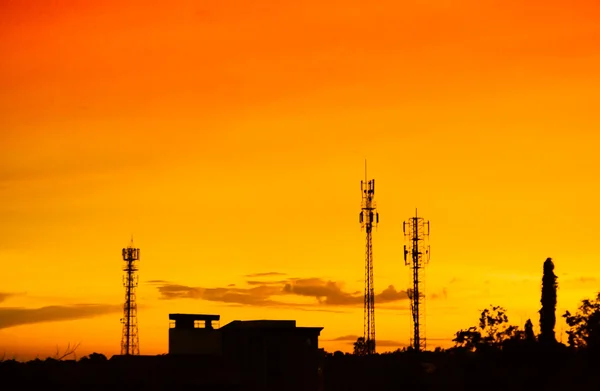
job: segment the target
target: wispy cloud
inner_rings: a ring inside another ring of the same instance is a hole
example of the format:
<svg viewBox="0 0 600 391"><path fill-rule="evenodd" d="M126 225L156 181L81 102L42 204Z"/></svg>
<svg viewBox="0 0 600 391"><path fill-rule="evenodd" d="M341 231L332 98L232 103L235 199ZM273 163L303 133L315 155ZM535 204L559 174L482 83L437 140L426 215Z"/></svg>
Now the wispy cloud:
<svg viewBox="0 0 600 391"><path fill-rule="evenodd" d="M296 311L319 312L331 313L335 313L340 314L349 313L349 311L340 309L335 307L318 307L313 305L309 305L294 303L287 303L276 301L272 301L275 303L268 307L282 309L292 309ZM224 306L231 307L239 308L248 304L232 303L223 303Z"/></svg>
<svg viewBox="0 0 600 391"><path fill-rule="evenodd" d="M384 340L376 339L376 345L382 347L394 347L398 348L408 346L406 343L398 341L388 340ZM360 336L357 335L346 335L338 337L332 339L324 340L322 341L326 342L345 342L348 344L354 344Z"/></svg>
<svg viewBox="0 0 600 391"><path fill-rule="evenodd" d="M596 276L569 276L567 277L559 277L558 281L559 287L563 287L563 288L567 287L570 289L588 289L590 285L597 285L599 280Z"/></svg>
<svg viewBox="0 0 600 391"><path fill-rule="evenodd" d="M0 292L0 303L5 301L8 299L17 295L16 293Z"/></svg>
<svg viewBox="0 0 600 391"><path fill-rule="evenodd" d="M349 341L354 342L360 337L357 335L345 335L343 336L337 337L332 339L322 340L325 341L335 342L342 341Z"/></svg>
<svg viewBox="0 0 600 391"><path fill-rule="evenodd" d="M253 288L237 288L233 287L213 288L192 287L174 284L166 284L157 287L162 298L166 300L187 298L190 299L200 299L228 303L234 303L259 306L265 306L283 304L269 299L269 297L278 293L279 289L276 287L272 288L268 286L260 286Z"/></svg>
<svg viewBox="0 0 600 391"><path fill-rule="evenodd" d="M375 344L379 347L387 347L400 348L409 346L408 344L403 342L391 340L381 340L377 339Z"/></svg>
<svg viewBox="0 0 600 391"><path fill-rule="evenodd" d="M281 285L286 283L290 280L277 280L271 281L253 280L249 280L245 282L249 285Z"/></svg>
<svg viewBox="0 0 600 391"><path fill-rule="evenodd" d="M245 275L245 277L250 278L270 277L279 276L284 276L288 275L286 273L274 272L264 272L262 273L257 273Z"/></svg>
<svg viewBox="0 0 600 391"><path fill-rule="evenodd" d="M178 299L196 299L234 304L258 306L289 307L303 307L308 310L317 307L363 306L363 294L359 291L348 291L344 289L344 283L316 278L289 278L284 280L272 281L263 281L253 280L247 281L247 287L230 286L213 288L195 287L170 283L156 283L161 299L167 300ZM389 286L375 296L376 302L382 304L400 301L408 298L407 292L396 290L393 286ZM284 302L277 298L283 296L295 296L315 299L313 303L303 304L296 304Z"/></svg>
<svg viewBox="0 0 600 391"><path fill-rule="evenodd" d="M350 292L346 292L342 289L344 284L333 281L326 281L316 278L302 279L287 283L283 287L283 291L288 294L293 294L301 296L314 297L319 304L339 306L350 305L362 305L364 301L363 295L360 291ZM389 286L376 296L374 300L378 303L385 303L408 299L407 291L397 291L393 286Z"/></svg>
<svg viewBox="0 0 600 391"><path fill-rule="evenodd" d="M447 299L448 295L447 288L443 288L440 292L436 292L431 294L431 299Z"/></svg>
<svg viewBox="0 0 600 391"><path fill-rule="evenodd" d="M448 342L454 340L451 338L426 338L427 341L445 342Z"/></svg>
<svg viewBox="0 0 600 391"><path fill-rule="evenodd" d="M577 279L578 282L583 283L595 283L599 280L597 278L593 277L581 277Z"/></svg>
<svg viewBox="0 0 600 391"><path fill-rule="evenodd" d="M46 322L70 320L89 318L111 313L122 311L122 305L90 304L77 304L79 305L61 306L48 306L34 309L18 307L0 307L0 329L22 325Z"/></svg>
<svg viewBox="0 0 600 391"><path fill-rule="evenodd" d="M410 309L410 305L411 304L407 303L403 305L399 304L395 305L391 304L379 304L378 306L376 302L376 309L379 310L401 311L409 311Z"/></svg>

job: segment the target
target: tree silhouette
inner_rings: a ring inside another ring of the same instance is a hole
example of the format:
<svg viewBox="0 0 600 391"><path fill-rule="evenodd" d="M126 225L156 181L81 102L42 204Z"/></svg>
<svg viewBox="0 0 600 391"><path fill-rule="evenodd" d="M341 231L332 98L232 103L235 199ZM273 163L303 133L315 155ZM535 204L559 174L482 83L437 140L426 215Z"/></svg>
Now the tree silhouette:
<svg viewBox="0 0 600 391"><path fill-rule="evenodd" d="M366 342L364 337L359 337L355 343L354 344L354 354L357 355L363 356L364 355L368 355L370 350L368 348L368 344L367 340ZM372 345L372 341L368 341L371 342Z"/></svg>
<svg viewBox="0 0 600 391"><path fill-rule="evenodd" d="M569 346L576 348L586 347L597 350L600 349L600 293L598 293L596 298L592 301L584 299L576 314L572 315L567 311L563 316L570 328L567 332Z"/></svg>
<svg viewBox="0 0 600 391"><path fill-rule="evenodd" d="M457 332L455 338L451 341L455 342L455 346L458 347L463 348L469 351L474 351L479 347L482 342L482 336L480 332L477 327L473 326L465 330L461 330Z"/></svg>
<svg viewBox="0 0 600 391"><path fill-rule="evenodd" d="M67 347L65 348L64 352L61 353L58 346L56 348L56 352L55 356L50 358L60 361L68 357L69 356L74 355L76 351L80 345L80 343L74 344L76 345L71 346L71 343L68 343Z"/></svg>
<svg viewBox="0 0 600 391"><path fill-rule="evenodd" d="M456 337L452 341L456 343L456 347L461 347L471 351L479 349L483 347L491 347L500 348L504 342L510 339L522 338L517 326L508 324L508 317L504 308L500 306L491 306L483 310L480 315L479 326L473 326L465 330L461 330L456 333Z"/></svg>
<svg viewBox="0 0 600 391"><path fill-rule="evenodd" d="M103 354L94 352L90 354L90 355L82 357L80 361L100 362L104 362L107 361L107 357Z"/></svg>
<svg viewBox="0 0 600 391"><path fill-rule="evenodd" d="M547 258L543 266L543 271L541 301L542 307L539 312L540 316L540 332L539 341L545 344L552 343L556 343L555 333L556 313L555 315L557 299L557 277L554 273L554 265L551 258Z"/></svg>
<svg viewBox="0 0 600 391"><path fill-rule="evenodd" d="M524 327L525 341L530 342L535 342L536 338L533 329L533 325L530 318L526 322Z"/></svg>

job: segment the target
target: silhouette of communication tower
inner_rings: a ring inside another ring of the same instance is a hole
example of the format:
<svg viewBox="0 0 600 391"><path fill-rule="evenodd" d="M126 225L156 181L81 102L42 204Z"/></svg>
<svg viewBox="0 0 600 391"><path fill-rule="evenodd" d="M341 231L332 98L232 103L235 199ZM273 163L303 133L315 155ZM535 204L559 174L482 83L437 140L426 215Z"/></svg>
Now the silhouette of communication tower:
<svg viewBox="0 0 600 391"><path fill-rule="evenodd" d="M379 216L376 210L376 205L374 200L375 188L375 179L367 180L366 163L365 161L365 180L361 181L362 201L362 208L359 219L362 227L366 232L365 267L364 309L364 339L366 346L366 353L371 354L375 353L375 295L374 290L373 267L372 232L372 228L377 226L379 220Z"/></svg>
<svg viewBox="0 0 600 391"><path fill-rule="evenodd" d="M137 262L139 259L140 249L133 247L133 238L130 244L127 248L122 248L122 255L123 259L126 263L123 269L125 275L123 278L123 284L126 290L124 308L124 314L121 322L123 325L121 345L121 355L139 355L139 342L137 316L136 289L138 285Z"/></svg>
<svg viewBox="0 0 600 391"><path fill-rule="evenodd" d="M411 305L411 321L413 332L411 338L411 345L415 351L420 351L426 349L425 326L424 317L425 309L425 296L423 292L424 274L419 272L429 263L430 249L428 242L429 238L429 222L418 216L417 210L415 216L404 222L403 227L406 243L404 247L404 257L405 265L411 267L412 271L412 287L407 290Z"/></svg>

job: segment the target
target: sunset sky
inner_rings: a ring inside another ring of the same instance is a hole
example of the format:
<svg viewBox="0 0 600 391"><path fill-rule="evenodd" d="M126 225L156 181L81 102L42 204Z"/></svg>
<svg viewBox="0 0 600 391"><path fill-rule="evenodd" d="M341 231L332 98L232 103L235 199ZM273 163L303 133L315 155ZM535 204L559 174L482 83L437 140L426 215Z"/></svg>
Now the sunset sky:
<svg viewBox="0 0 600 391"><path fill-rule="evenodd" d="M168 313L220 313L222 325L238 319L296 319L300 326L324 326L319 344L327 350L352 350L352 343L363 331L364 234L358 221L366 158L369 178L376 178L376 197L381 223L374 235L376 326L379 352L407 345L410 335L408 304L409 269L404 266L402 224L416 210L431 222L431 260L426 274L428 347L449 346L456 331L476 324L480 310L491 304L505 306L512 324L522 325L531 317L537 331L543 261L552 256L559 279L557 316L600 291L600 248L598 241L600 214L600 3L596 0L432 0L178 1L5 0L0 3L0 353L23 359L54 354L57 348L80 342L79 356L95 352L119 354L123 295L121 250L133 238L141 253L138 296L141 354L167 353ZM559 316L557 333L567 326Z"/></svg>

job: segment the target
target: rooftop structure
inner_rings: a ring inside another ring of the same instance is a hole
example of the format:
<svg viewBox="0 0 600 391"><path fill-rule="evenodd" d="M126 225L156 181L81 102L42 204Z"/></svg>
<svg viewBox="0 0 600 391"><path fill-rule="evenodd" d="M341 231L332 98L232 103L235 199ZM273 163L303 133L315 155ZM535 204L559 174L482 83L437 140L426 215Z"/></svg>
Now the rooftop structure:
<svg viewBox="0 0 600 391"><path fill-rule="evenodd" d="M170 314L171 326L169 330L169 355L192 355L210 357L221 357L238 373L245 384L252 385L263 391L280 390L296 391L315 390L318 383L318 340L322 327L297 327L295 320L253 320L247 321L235 320L219 328L212 324L220 320L220 315L184 314Z"/></svg>
<svg viewBox="0 0 600 391"><path fill-rule="evenodd" d="M221 333L218 332L220 315L198 314L169 314L170 325L169 332L169 354L182 354L191 355L195 354L204 355L221 355L222 351L221 344Z"/></svg>
<svg viewBox="0 0 600 391"><path fill-rule="evenodd" d="M196 328L215 329L213 322L218 322L220 319L220 315L196 314L169 314L169 318L172 322L173 328L177 328L190 329Z"/></svg>

